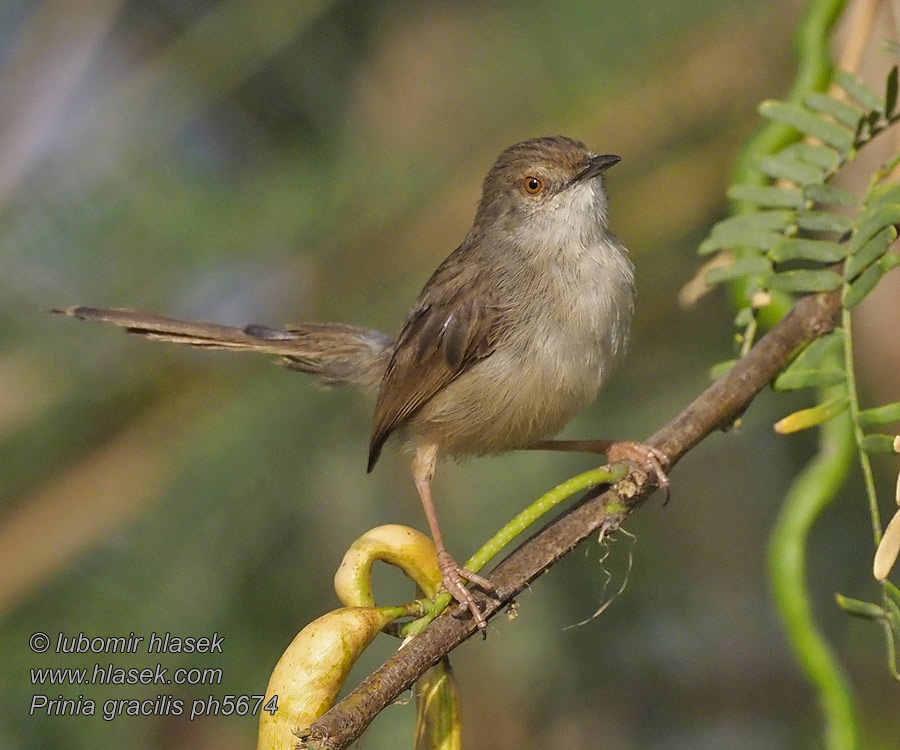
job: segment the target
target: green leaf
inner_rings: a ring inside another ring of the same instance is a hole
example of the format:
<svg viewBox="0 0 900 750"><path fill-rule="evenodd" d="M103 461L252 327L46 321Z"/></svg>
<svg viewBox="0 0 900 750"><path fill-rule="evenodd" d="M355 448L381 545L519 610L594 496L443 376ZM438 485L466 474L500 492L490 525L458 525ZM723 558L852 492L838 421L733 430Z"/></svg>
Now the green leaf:
<svg viewBox="0 0 900 750"><path fill-rule="evenodd" d="M780 188L772 186L765 186L745 184L731 185L728 191L728 197L735 200L747 201L758 205L776 208L798 208L804 204L804 197L802 192L795 188Z"/></svg>
<svg viewBox="0 0 900 750"><path fill-rule="evenodd" d="M770 289L788 292L817 292L830 291L840 288L843 282L842 278L837 274L828 270L804 270L788 271L777 273L770 279L768 285Z"/></svg>
<svg viewBox="0 0 900 750"><path fill-rule="evenodd" d="M744 248L753 248L766 251L784 239L782 234L765 230L745 229L741 231L727 232L719 232L713 231L712 235L702 242L699 247L699 253L703 255L723 249Z"/></svg>
<svg viewBox="0 0 900 750"><path fill-rule="evenodd" d="M844 273L845 279L852 280L867 267L882 256L897 237L897 228L892 225L884 228L867 242L853 255L849 259L845 266Z"/></svg>
<svg viewBox="0 0 900 750"><path fill-rule="evenodd" d="M737 361L733 359L717 363L717 364L710 368L709 374L711 379L715 380L726 374L734 366Z"/></svg>
<svg viewBox="0 0 900 750"><path fill-rule="evenodd" d="M860 303L871 291L885 274L900 264L900 255L891 253L885 255L876 263L869 266L846 290L844 294L843 304L845 308L851 309Z"/></svg>
<svg viewBox="0 0 900 750"><path fill-rule="evenodd" d="M888 614L888 620L895 640L900 641L900 608L897 604L894 597L890 596L885 598L886 609ZM895 654L893 658L889 663L889 669L896 680L900 681L900 674L897 669L896 664L896 658ZM890 594L891 590L895 592L898 590L885 579L882 583L886 591Z"/></svg>
<svg viewBox="0 0 900 750"><path fill-rule="evenodd" d="M882 268L882 275L888 272L894 268L900 265L900 254L891 253L885 255L879 260L879 264Z"/></svg>
<svg viewBox="0 0 900 750"><path fill-rule="evenodd" d="M826 170L833 170L840 164L840 156L837 151L830 147L822 145L801 142L789 145L779 152L781 154L786 154L796 159L807 162Z"/></svg>
<svg viewBox="0 0 900 750"><path fill-rule="evenodd" d="M746 229L752 229L782 231L792 223L794 218L794 212L781 210L769 210L735 215L720 221L713 226L712 233L716 234L722 232L740 231Z"/></svg>
<svg viewBox="0 0 900 750"><path fill-rule="evenodd" d="M741 277L771 273L771 264L765 256L755 254L751 254L742 257L727 266L714 267L705 274L705 281L711 285Z"/></svg>
<svg viewBox="0 0 900 750"><path fill-rule="evenodd" d="M882 113L878 110L873 109L864 117L867 121L870 131L874 135L878 131L878 127L882 116Z"/></svg>
<svg viewBox="0 0 900 750"><path fill-rule="evenodd" d="M896 605L900 605L900 590L889 581L883 581L883 587L888 597L888 601L892 602Z"/></svg>
<svg viewBox="0 0 900 750"><path fill-rule="evenodd" d="M803 429L807 429L821 424L846 410L849 405L849 398L845 395L834 398L810 408L795 412L779 420L774 426L775 431L780 434L789 434Z"/></svg>
<svg viewBox="0 0 900 750"><path fill-rule="evenodd" d="M768 255L773 262L782 262L792 260L801 259L827 263L831 263L839 261L846 257L846 247L840 243L822 240L789 238L783 240L769 251Z"/></svg>
<svg viewBox="0 0 900 750"><path fill-rule="evenodd" d="M813 369L840 352L845 342L845 336L843 328L835 328L834 330L818 338L802 349L792 361L786 371L795 366L805 369Z"/></svg>
<svg viewBox="0 0 900 750"><path fill-rule="evenodd" d="M892 204L900 204L900 183L882 183L872 190L867 200L866 210L872 212L884 206Z"/></svg>
<svg viewBox="0 0 900 750"><path fill-rule="evenodd" d="M863 438L861 446L866 453L873 454L895 454L893 447L894 435L870 434Z"/></svg>
<svg viewBox="0 0 900 750"><path fill-rule="evenodd" d="M841 351L846 342L846 337L844 329L840 327L836 327L831 331L814 340L809 344L795 357L794 362L802 362L808 366L818 365Z"/></svg>
<svg viewBox="0 0 900 750"><path fill-rule="evenodd" d="M849 614L867 619L878 620L884 620L887 614L883 608L873 603L861 601L844 596L840 594L835 595L836 602L841 608Z"/></svg>
<svg viewBox="0 0 900 750"><path fill-rule="evenodd" d="M839 70L835 72L834 81L842 88L855 100L868 110L876 110L880 112L884 110L884 104L878 96L860 79L856 76L845 71Z"/></svg>
<svg viewBox="0 0 900 750"><path fill-rule="evenodd" d="M864 114L861 110L846 102L834 98L824 93L815 92L807 95L804 99L804 104L811 109L829 115L848 128L855 129L860 119Z"/></svg>
<svg viewBox="0 0 900 750"><path fill-rule="evenodd" d="M852 206L857 204L857 200L852 194L828 184L821 185L812 185L806 186L803 190L804 197L809 200L819 203Z"/></svg>
<svg viewBox="0 0 900 750"><path fill-rule="evenodd" d="M834 365L835 355L839 352L845 341L843 329L838 328L814 341L804 348L773 382L773 389L780 391L793 390L806 387L836 385L846 380L845 372Z"/></svg>
<svg viewBox="0 0 900 750"><path fill-rule="evenodd" d="M772 178L788 180L800 185L824 183L825 171L818 167L782 154L774 156L766 156L761 158L758 163L759 170Z"/></svg>
<svg viewBox="0 0 900 750"><path fill-rule="evenodd" d="M818 231L833 232L839 234L844 234L850 231L854 224L847 218L841 215L820 211L802 211L797 213L795 219L799 227L808 231Z"/></svg>
<svg viewBox="0 0 900 750"><path fill-rule="evenodd" d="M798 105L777 101L769 100L763 102L759 107L760 114L769 119L789 125L803 134L817 138L826 144L833 147L840 153L847 153L853 146L853 133L835 122L826 119Z"/></svg>
<svg viewBox="0 0 900 750"><path fill-rule="evenodd" d="M900 422L900 401L873 408L860 411L858 415L858 422L861 427L867 427L880 426Z"/></svg>
<svg viewBox="0 0 900 750"><path fill-rule="evenodd" d="M898 93L898 66L894 65L890 71L887 79L884 111L887 118L891 119L893 113L897 103Z"/></svg>
<svg viewBox="0 0 900 750"><path fill-rule="evenodd" d="M810 387L831 386L846 382L846 375L842 370L832 369L798 369L790 368L777 377L773 384L773 389L781 392L795 390Z"/></svg>
<svg viewBox="0 0 900 750"><path fill-rule="evenodd" d="M873 264L866 269L856 280L845 289L843 300L843 306L847 309L852 309L860 303L871 291L877 284L884 273L879 264Z"/></svg>
<svg viewBox="0 0 900 750"><path fill-rule="evenodd" d="M745 213L727 218L715 224L708 238L700 245L699 252L703 254L726 248L753 247L767 249L781 239L782 233L792 229L793 211L770 210ZM777 234L766 234L770 232L777 232Z"/></svg>
<svg viewBox="0 0 900 750"><path fill-rule="evenodd" d="M851 238L849 244L849 252L854 255L866 243L879 232L886 227L900 223L900 204L888 204L880 207L874 211L866 211L859 221L858 227Z"/></svg>
<svg viewBox="0 0 900 750"><path fill-rule="evenodd" d="M864 116L860 118L860 119L854 134L854 144L859 144L863 140L865 135L869 129L868 124L868 119Z"/></svg>

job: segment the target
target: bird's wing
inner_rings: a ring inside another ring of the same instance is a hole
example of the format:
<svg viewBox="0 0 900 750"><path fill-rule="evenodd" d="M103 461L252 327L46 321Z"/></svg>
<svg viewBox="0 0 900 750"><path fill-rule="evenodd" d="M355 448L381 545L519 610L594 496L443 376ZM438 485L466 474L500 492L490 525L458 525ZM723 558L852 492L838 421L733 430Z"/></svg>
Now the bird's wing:
<svg viewBox="0 0 900 750"><path fill-rule="evenodd" d="M454 254L439 268L426 286L404 325L382 382L376 406L369 455L369 471L374 467L386 438L438 392L477 362L493 353L496 330L501 321L500 309L496 302L496 285L483 273L479 274L464 258L454 258Z"/></svg>

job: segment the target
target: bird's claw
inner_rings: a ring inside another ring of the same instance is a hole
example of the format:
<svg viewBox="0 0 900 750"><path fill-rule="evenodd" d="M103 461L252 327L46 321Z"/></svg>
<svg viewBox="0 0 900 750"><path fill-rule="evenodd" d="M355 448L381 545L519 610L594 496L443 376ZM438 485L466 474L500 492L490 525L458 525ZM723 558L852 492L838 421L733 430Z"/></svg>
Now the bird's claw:
<svg viewBox="0 0 900 750"><path fill-rule="evenodd" d="M614 442L606 451L607 458L612 463L625 460L638 464L654 477L657 487L665 492L665 502L668 502L670 491L670 482L663 465L669 465L669 460L665 453L651 445L628 441Z"/></svg>
<svg viewBox="0 0 900 750"><path fill-rule="evenodd" d="M483 633L487 624L485 616L477 605L471 592L464 584L464 580L470 581L485 591L492 592L494 587L489 580L458 565L444 549L438 551L438 565L442 576L444 589L458 601L463 608L470 611L478 627Z"/></svg>

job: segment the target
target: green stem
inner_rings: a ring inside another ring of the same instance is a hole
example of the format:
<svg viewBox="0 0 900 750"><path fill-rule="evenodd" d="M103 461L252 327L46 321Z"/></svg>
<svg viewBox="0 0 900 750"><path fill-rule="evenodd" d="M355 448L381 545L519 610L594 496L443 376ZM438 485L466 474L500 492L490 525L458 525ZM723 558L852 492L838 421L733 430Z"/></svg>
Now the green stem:
<svg viewBox="0 0 900 750"><path fill-rule="evenodd" d="M812 524L833 499L845 480L856 449L850 416L846 413L825 423L820 429L820 443L818 453L791 485L770 540L769 569L774 598L793 648L803 668L817 690L826 725L826 747L830 750L851 750L858 747L858 723L855 704L847 679L815 623L805 577L805 563L807 540Z"/></svg>
<svg viewBox="0 0 900 750"><path fill-rule="evenodd" d="M826 742L829 750L849 750L858 746L856 709L847 680L816 625L805 579L805 555L809 532L816 518L833 499L844 481L859 441L848 413L828 421L821 427L819 452L792 484L771 537L769 563L773 594L794 649L806 673L817 689L826 723ZM798 71L787 101L801 102L808 93L826 90L834 69L829 56L829 39L832 28L844 9L845 0L810 0L800 22L795 40L798 59ZM735 181L762 184L766 177L755 167L759 155L774 153L798 138L797 131L788 126L770 122L745 143L735 168ZM784 316L790 301L780 295L764 310L759 311L764 328ZM851 357L847 384L851 399L855 398L855 384L852 379L852 352L848 346L845 356ZM743 304L747 288L735 288L738 304ZM734 214L749 209L739 204L732 207Z"/></svg>
<svg viewBox="0 0 900 750"><path fill-rule="evenodd" d="M753 311L752 317L745 329L742 339L739 357L744 357L749 352L753 345L758 327L758 320L756 311Z"/></svg>
<svg viewBox="0 0 900 750"><path fill-rule="evenodd" d="M484 544L465 564L465 568L474 573L480 570L517 536L560 503L573 495L601 484L610 484L623 480L627 474L627 465L622 462L588 471L569 479L545 493L517 515ZM432 599L426 615L408 624L401 632L406 637L411 637L421 632L453 600L449 593L442 593Z"/></svg>
<svg viewBox="0 0 900 750"><path fill-rule="evenodd" d="M849 411L853 427L853 434L863 476L869 506L875 544L876 548L882 539L882 532L873 473L868 455L862 448L864 434L859 422L859 415L860 409L854 364L852 337L852 323L850 311L843 307L841 314L844 333L844 367L846 374L846 386L849 399ZM845 282L845 292L849 285Z"/></svg>
<svg viewBox="0 0 900 750"><path fill-rule="evenodd" d="M522 511L503 527L476 552L466 563L464 567L473 572L478 572L512 540L557 505L573 495L601 484L611 484L619 481L627 475L627 466L623 464L615 464L588 471L571 478L545 493Z"/></svg>

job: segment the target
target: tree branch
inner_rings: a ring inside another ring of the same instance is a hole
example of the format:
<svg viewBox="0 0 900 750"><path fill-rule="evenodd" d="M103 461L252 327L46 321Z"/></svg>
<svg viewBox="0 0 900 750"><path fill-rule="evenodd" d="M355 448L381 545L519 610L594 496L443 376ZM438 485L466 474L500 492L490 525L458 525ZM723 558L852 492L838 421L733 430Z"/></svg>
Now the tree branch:
<svg viewBox="0 0 900 750"><path fill-rule="evenodd" d="M833 329L835 316L840 306L840 292L814 294L801 299L786 317L766 335L729 372L713 384L646 442L666 453L672 466L712 431L729 427L802 346ZM651 478L636 468L626 479L611 488L594 490L511 552L488 576L497 591L490 597L480 591L473 592L486 617L491 617L507 605L524 587L588 537L599 531L614 531L631 512L638 508L654 489ZM459 619L446 612L308 728L301 747L342 749L358 738L379 712L415 683L422 673L476 631L472 618Z"/></svg>

